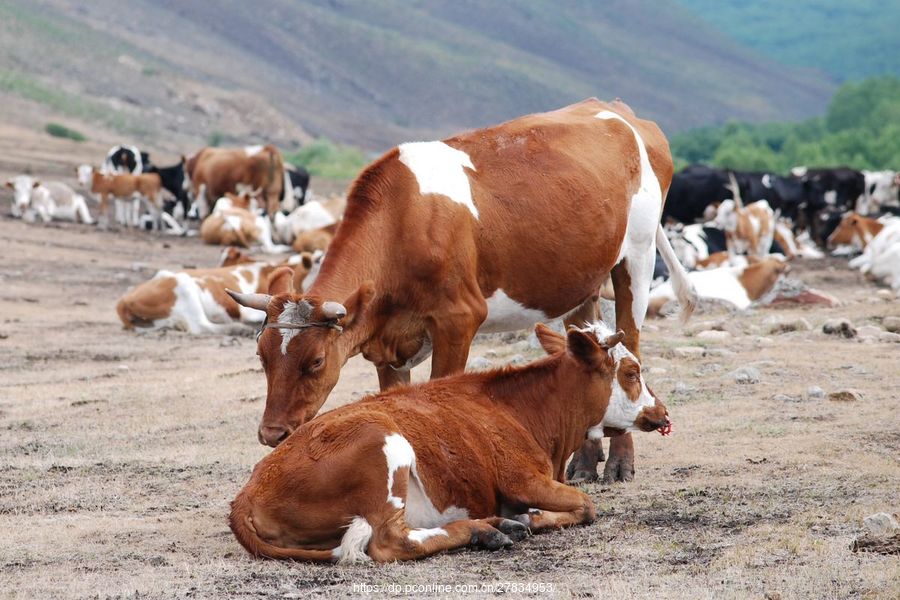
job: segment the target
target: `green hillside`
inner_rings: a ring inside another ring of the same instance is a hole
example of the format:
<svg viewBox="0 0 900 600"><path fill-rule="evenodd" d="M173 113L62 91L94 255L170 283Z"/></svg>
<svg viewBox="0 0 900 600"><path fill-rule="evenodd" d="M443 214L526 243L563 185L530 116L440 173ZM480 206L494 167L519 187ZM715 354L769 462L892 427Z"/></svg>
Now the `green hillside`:
<svg viewBox="0 0 900 600"><path fill-rule="evenodd" d="M676 0L719 29L741 43L785 64L820 69L842 80L854 80L874 75L889 74L900 75L900 2L877 0Z"/></svg>
<svg viewBox="0 0 900 600"><path fill-rule="evenodd" d="M786 171L795 166L822 167L844 165L860 169L900 169L900 77L882 77L844 84L833 97L825 116L794 123L783 122L762 124L731 123L719 127L703 128L674 136L671 141L678 166L698 162L733 169Z"/></svg>

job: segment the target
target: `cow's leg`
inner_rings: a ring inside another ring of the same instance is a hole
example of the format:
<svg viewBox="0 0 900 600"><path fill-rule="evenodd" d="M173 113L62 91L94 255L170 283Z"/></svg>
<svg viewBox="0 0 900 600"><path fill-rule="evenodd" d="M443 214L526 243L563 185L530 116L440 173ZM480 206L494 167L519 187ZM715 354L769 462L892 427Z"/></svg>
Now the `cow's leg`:
<svg viewBox="0 0 900 600"><path fill-rule="evenodd" d="M513 541L527 537L527 529L519 522L500 518L454 521L435 528L410 528L405 519L405 510L410 470L409 466L401 466L394 471L390 486L389 501L373 514L366 516L372 527L372 534L367 547L367 554L375 561L384 562L415 559L454 549L471 546L494 550L512 545Z"/></svg>
<svg viewBox="0 0 900 600"><path fill-rule="evenodd" d="M479 327L487 315L487 304L481 296L473 293L466 299L459 298L456 303L436 312L434 316L429 319L428 330L433 346L431 373L432 379L463 371L465 368L471 344ZM470 288L477 290L477 284L472 284Z"/></svg>
<svg viewBox="0 0 900 600"><path fill-rule="evenodd" d="M72 202L74 211L84 224L93 224L93 220L91 216L84 197L76 194Z"/></svg>
<svg viewBox="0 0 900 600"><path fill-rule="evenodd" d="M597 469L597 464L604 460L604 456L601 438L594 440L587 438L581 448L575 452L565 471L565 476L569 481L576 480L594 481L598 478ZM582 327L588 323L592 323L599 319L600 315L597 297L592 297L587 300L577 309L566 316L564 322L567 329L571 325ZM561 476L563 472L561 468L559 472Z"/></svg>
<svg viewBox="0 0 900 600"><path fill-rule="evenodd" d="M388 365L381 366L376 366L380 388L382 391L397 385L406 384L410 382L410 370L397 370Z"/></svg>
<svg viewBox="0 0 900 600"><path fill-rule="evenodd" d="M516 516L517 520L529 527L532 532L578 525L591 524L596 518L596 510L590 497L582 491L558 482L545 475L539 475L524 478L512 477L500 491L511 504L529 507L529 512Z"/></svg>
<svg viewBox="0 0 900 600"><path fill-rule="evenodd" d="M603 483L611 483L619 481L624 482L633 480L634 474L634 450L633 439L631 433L625 433L610 438L609 455L604 470Z"/></svg>

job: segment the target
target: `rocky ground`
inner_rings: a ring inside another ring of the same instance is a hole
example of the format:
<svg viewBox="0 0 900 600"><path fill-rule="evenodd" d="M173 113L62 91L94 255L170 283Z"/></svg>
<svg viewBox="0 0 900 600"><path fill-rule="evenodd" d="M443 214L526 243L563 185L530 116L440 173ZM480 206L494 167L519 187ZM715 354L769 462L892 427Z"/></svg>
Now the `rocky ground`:
<svg viewBox="0 0 900 600"><path fill-rule="evenodd" d="M652 321L646 328L643 345L648 383L666 400L676 427L673 437L645 434L636 438L637 472L634 483L613 485L585 484L601 515L592 526L539 536L497 554L467 551L408 564L329 567L257 561L246 555L226 527L228 504L267 449L257 444L255 430L264 405L265 383L250 338L192 337L176 332L136 334L121 330L114 309L115 300L130 286L150 277L156 269L213 265L220 251L191 239L174 239L74 225L29 225L0 217L0 462L0 591L11 598L346 597L372 592L479 597L800 598L896 598L900 584L900 560L889 542L866 546L864 517L897 511L900 486L900 345L886 332L900 316L900 303L836 259L798 263L791 274L840 299L841 307L760 308L737 314L720 311L697 316L686 328L674 320ZM479 339L472 354L484 367L540 355L524 334ZM375 371L359 357L349 362L325 409L349 402L376 388ZM827 320L848 319L850 326L833 323L835 335L822 332ZM857 537L862 548L881 552L852 552Z"/></svg>

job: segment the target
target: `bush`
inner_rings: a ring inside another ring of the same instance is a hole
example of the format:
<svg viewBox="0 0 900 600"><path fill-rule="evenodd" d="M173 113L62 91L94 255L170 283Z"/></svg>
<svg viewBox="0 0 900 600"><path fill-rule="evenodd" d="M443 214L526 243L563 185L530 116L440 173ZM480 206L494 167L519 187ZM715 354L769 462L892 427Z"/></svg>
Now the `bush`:
<svg viewBox="0 0 900 600"><path fill-rule="evenodd" d="M324 138L315 141L303 147L298 151L285 157L287 162L304 167L309 171L311 175L333 179L351 179L355 177L368 161L363 151L355 147L336 144Z"/></svg>
<svg viewBox="0 0 900 600"><path fill-rule="evenodd" d="M45 127L45 131L51 136L70 139L79 142L84 142L87 138L83 134L77 131L56 123L48 123Z"/></svg>
<svg viewBox="0 0 900 600"><path fill-rule="evenodd" d="M212 147L216 147L220 146L224 139L224 135L222 132L215 130L210 133L207 140L208 145Z"/></svg>

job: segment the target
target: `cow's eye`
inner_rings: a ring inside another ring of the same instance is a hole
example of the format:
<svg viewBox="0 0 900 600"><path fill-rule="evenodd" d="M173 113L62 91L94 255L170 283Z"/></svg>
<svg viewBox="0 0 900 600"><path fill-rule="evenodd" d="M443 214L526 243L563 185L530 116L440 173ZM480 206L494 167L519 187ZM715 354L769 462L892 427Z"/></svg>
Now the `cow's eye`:
<svg viewBox="0 0 900 600"><path fill-rule="evenodd" d="M314 372L320 369L324 364L324 357L319 357L310 362L307 369L311 372Z"/></svg>
<svg viewBox="0 0 900 600"><path fill-rule="evenodd" d="M629 382L633 383L638 382L640 378L638 373L634 372L629 372L626 377Z"/></svg>

